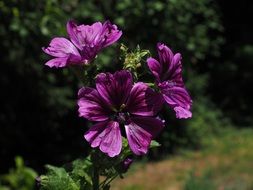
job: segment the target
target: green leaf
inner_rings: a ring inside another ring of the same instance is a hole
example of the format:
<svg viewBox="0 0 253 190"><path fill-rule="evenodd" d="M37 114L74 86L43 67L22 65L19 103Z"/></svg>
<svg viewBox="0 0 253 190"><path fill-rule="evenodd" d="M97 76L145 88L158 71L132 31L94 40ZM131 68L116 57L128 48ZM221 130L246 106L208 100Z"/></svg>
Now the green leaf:
<svg viewBox="0 0 253 190"><path fill-rule="evenodd" d="M64 168L55 167L50 165L47 165L46 167L48 171L47 175L43 176L41 176L41 186L42 186L41 190L63 190L61 189L68 190L80 190L80 184L76 183L66 171Z"/></svg>

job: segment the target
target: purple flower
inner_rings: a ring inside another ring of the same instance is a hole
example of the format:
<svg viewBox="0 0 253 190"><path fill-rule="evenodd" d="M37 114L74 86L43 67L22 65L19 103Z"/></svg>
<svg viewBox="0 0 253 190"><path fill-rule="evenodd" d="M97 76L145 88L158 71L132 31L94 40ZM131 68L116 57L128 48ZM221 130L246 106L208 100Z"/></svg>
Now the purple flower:
<svg viewBox="0 0 253 190"><path fill-rule="evenodd" d="M50 60L45 64L51 67L64 67L73 64L81 65L84 64L89 64L90 61L94 59L100 50L114 43L121 37L122 33L120 30L118 30L116 25L113 25L108 21L102 24L101 22L97 22L91 25L77 25L72 21L67 22L67 30L70 40L62 37L57 37L52 39L48 48L42 48L44 52L54 57L54 58Z"/></svg>
<svg viewBox="0 0 253 190"><path fill-rule="evenodd" d="M121 153L122 143L121 131L125 131L130 148L136 155L139 155L147 153L151 140L159 133L164 126L164 123L159 119L152 117L157 114L161 107L163 100L160 94L156 93L145 84L140 82L133 84L131 72L124 70L112 74L108 73L100 73L96 78L96 89L92 88L84 87L79 90L78 97L79 115L89 120L98 122L88 130L84 136L86 140L90 143L92 148L99 147L102 152L107 153L111 158Z"/></svg>
<svg viewBox="0 0 253 190"><path fill-rule="evenodd" d="M192 104L192 101L185 87L182 77L181 54L177 53L174 55L170 48L163 44L159 43L157 45L157 49L159 57L159 61L151 57L147 59L147 63L149 68L155 77L157 84L164 99L170 107L174 109L177 118L188 118L192 116L190 109Z"/></svg>

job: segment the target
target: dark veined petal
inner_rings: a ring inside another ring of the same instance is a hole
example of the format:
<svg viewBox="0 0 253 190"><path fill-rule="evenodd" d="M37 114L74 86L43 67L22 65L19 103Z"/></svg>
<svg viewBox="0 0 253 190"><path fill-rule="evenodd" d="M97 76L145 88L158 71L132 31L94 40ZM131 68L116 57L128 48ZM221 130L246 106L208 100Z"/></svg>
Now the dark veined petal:
<svg viewBox="0 0 253 190"><path fill-rule="evenodd" d="M155 59L151 57L147 59L147 63L150 70L155 77L158 81L159 83L160 81L160 75L162 71L161 64Z"/></svg>
<svg viewBox="0 0 253 190"><path fill-rule="evenodd" d="M96 89L90 88L81 88L78 93L78 103L79 109L78 109L80 118L81 117L83 117L89 120L94 121L103 121L108 119L109 111L110 110L106 110L105 106L104 106L100 96Z"/></svg>
<svg viewBox="0 0 253 190"><path fill-rule="evenodd" d="M109 21L106 21L103 25L103 29L102 34L104 38L105 41L104 42L103 46L105 47L110 45L114 43L121 37L122 33L122 31L118 30L117 26L116 25L112 25Z"/></svg>
<svg viewBox="0 0 253 190"><path fill-rule="evenodd" d="M134 154L138 155L142 155L147 153L150 143L152 139L152 135L136 124L132 122L131 124L125 125L126 133L129 145Z"/></svg>
<svg viewBox="0 0 253 190"><path fill-rule="evenodd" d="M130 72L125 70L121 70L123 71L118 71L113 74L109 73L100 73L96 78L96 87L99 93L106 103L113 108L119 109L118 108L124 103L125 103L129 95L130 91L132 87L132 76Z"/></svg>
<svg viewBox="0 0 253 190"><path fill-rule="evenodd" d="M169 48L165 45L161 43L158 43L157 45L157 49L159 58L159 62L161 63L164 70L168 70L169 66L169 64L170 64L172 60L174 55L170 48Z"/></svg>
<svg viewBox="0 0 253 190"><path fill-rule="evenodd" d="M139 126L140 126L144 129L150 134L152 135L152 139L157 137L157 136L161 131L164 127L164 121L158 118L150 117L134 116L136 117L131 117L131 120Z"/></svg>
<svg viewBox="0 0 253 190"><path fill-rule="evenodd" d="M182 67L181 60L182 58L180 53L176 53L172 59L172 61L170 63L169 68L165 74L164 75L163 79L166 80L170 80L177 83L177 85L183 85L182 74Z"/></svg>
<svg viewBox="0 0 253 190"><path fill-rule="evenodd" d="M178 119L179 118L186 118L187 114L190 118L191 114L182 111L185 110L190 110L192 103L192 101L189 94L185 88L183 87L170 85L170 83L168 82L163 82L163 83L159 85L161 92L162 93L165 100L169 105L171 107L176 111ZM175 108L176 107L178 108ZM182 108L179 108L180 107Z"/></svg>
<svg viewBox="0 0 253 190"><path fill-rule="evenodd" d="M131 90L130 95L127 102L126 107L127 111L132 114L136 115L145 116L153 116L157 114L160 110L162 106L163 102L163 100L162 96L151 89L147 84L140 82L139 82L135 84Z"/></svg>
<svg viewBox="0 0 253 190"><path fill-rule="evenodd" d="M80 57L80 55L78 51L74 45L68 40L65 38L59 37L57 37L52 39L49 45L49 47L45 48L43 46L42 50L46 53L52 56L57 57L67 57L71 54L75 55L76 56Z"/></svg>
<svg viewBox="0 0 253 190"><path fill-rule="evenodd" d="M122 139L120 131L119 124L116 122L112 121L106 122L101 122L93 126L85 133L84 138L90 143L92 148L98 147L103 152L107 154L111 157L117 156L121 151L122 145Z"/></svg>
<svg viewBox="0 0 253 190"><path fill-rule="evenodd" d="M168 80L175 82L182 86L183 85L182 74L181 54L179 53L177 53L174 55L170 48L165 45L161 43L158 43L157 45L157 49L159 57L159 61L158 63L155 59L153 60L148 60L148 65L154 76L158 79L159 79L158 82L162 82Z"/></svg>

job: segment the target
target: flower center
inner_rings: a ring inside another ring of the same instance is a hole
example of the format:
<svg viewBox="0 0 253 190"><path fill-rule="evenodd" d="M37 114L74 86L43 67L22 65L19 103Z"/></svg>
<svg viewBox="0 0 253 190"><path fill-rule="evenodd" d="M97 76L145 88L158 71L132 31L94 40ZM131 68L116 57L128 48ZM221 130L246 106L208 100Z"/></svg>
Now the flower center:
<svg viewBox="0 0 253 190"><path fill-rule="evenodd" d="M117 114L116 112L116 116L115 119L121 124L127 124L129 121L130 116L128 112L118 112Z"/></svg>
<svg viewBox="0 0 253 190"><path fill-rule="evenodd" d="M127 105L123 104L119 107L120 108L116 110L115 108L114 113L114 117L113 115L114 120L119 122L121 124L126 124L129 120L130 114L125 110L126 106Z"/></svg>
<svg viewBox="0 0 253 190"><path fill-rule="evenodd" d="M117 114L116 118L119 123L124 124L126 120L125 113L120 112L118 113Z"/></svg>

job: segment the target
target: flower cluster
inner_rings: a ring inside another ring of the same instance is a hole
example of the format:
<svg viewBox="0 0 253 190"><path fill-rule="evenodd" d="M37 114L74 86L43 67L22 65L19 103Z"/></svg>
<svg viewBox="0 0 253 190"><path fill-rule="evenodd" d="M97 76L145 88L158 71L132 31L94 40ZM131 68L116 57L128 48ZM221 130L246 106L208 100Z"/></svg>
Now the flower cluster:
<svg viewBox="0 0 253 190"><path fill-rule="evenodd" d="M78 108L79 116L96 123L84 134L84 138L90 143L93 148L99 147L99 149L110 157L114 157L120 154L122 147L122 136L126 137L129 147L134 154L139 155L146 154L149 148L152 139L154 139L164 127L164 121L160 119L158 115L165 101L175 112L177 118L188 118L192 116L190 109L192 101L185 87L182 77L182 72L181 55L178 53L174 55L172 51L164 44L158 43L157 48L159 57L158 60L151 57L147 59L147 64L155 79L155 84L159 90L152 89L146 82L134 81L131 72L127 70L121 70L114 73L99 73L95 78L94 87L82 87L78 93ZM116 25L113 25L108 21L104 23L97 22L91 25L77 25L72 21L67 22L67 30L70 40L62 37L57 37L52 40L47 48L43 48L44 52L55 57L46 63L49 67L63 67L76 64L80 65L85 64L90 64L94 60L101 49L114 43L122 36L122 31L118 30Z"/></svg>

